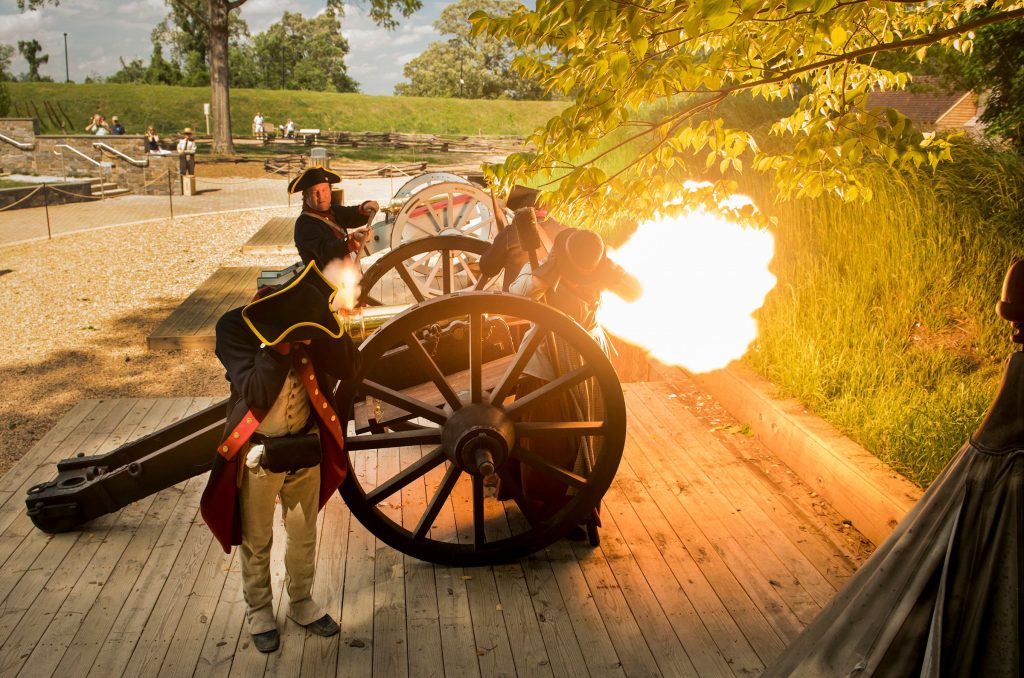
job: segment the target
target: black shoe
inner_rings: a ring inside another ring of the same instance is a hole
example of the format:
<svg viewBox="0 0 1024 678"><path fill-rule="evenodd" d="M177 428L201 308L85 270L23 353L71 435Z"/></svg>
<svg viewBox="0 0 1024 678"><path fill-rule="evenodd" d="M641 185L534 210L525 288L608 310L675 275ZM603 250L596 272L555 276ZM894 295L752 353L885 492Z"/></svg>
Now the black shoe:
<svg viewBox="0 0 1024 678"><path fill-rule="evenodd" d="M329 614L325 614L324 616L308 624L303 627L311 632L319 636L325 637L329 637L339 633L340 629L338 625Z"/></svg>
<svg viewBox="0 0 1024 678"><path fill-rule="evenodd" d="M252 634L253 645L262 653L268 653L276 651L280 645L280 636L277 628L272 630L256 634Z"/></svg>

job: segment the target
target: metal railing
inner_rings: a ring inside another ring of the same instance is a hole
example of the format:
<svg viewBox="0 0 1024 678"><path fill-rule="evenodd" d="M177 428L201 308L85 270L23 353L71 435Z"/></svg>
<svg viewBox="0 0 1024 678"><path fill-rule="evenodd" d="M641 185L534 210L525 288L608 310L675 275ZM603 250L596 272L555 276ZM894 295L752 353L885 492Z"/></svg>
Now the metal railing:
<svg viewBox="0 0 1024 678"><path fill-rule="evenodd" d="M8 143L22 150L31 150L35 148L35 143L28 143L20 142L7 136L3 134L0 134L0 140Z"/></svg>
<svg viewBox="0 0 1024 678"><path fill-rule="evenodd" d="M149 160L148 156L141 160L134 159L122 152L102 142L93 142L93 147L102 151L106 151L132 164L137 167L147 167L149 164Z"/></svg>
<svg viewBox="0 0 1024 678"><path fill-rule="evenodd" d="M78 149L66 144L57 144L54 148L54 154L63 159L63 154L56 149L66 149L71 151L79 157L100 168L108 170L113 167L113 164L109 162L100 162L83 153Z"/></svg>

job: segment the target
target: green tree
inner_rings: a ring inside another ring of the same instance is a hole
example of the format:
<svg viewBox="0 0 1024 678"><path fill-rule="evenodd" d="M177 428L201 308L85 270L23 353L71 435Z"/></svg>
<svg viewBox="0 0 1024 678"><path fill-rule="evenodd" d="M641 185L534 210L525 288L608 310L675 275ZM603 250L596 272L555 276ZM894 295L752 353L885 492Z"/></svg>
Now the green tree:
<svg viewBox="0 0 1024 678"><path fill-rule="evenodd" d="M206 59L209 66L211 93L211 111L214 121L212 153L234 153L231 133L229 86L230 79L229 56L229 45L231 13L241 7L247 0L205 0L205 11L200 11L195 5L203 0L167 0L174 9L182 9L206 29L207 41ZM395 11L406 18L422 6L421 0L367 0L370 4L370 15L376 23L388 28L396 27ZM60 0L15 0L22 11L37 9L47 4L58 4ZM325 0L327 6L343 16L343 0Z"/></svg>
<svg viewBox="0 0 1024 678"><path fill-rule="evenodd" d="M121 69L106 79L107 82L116 83L144 83L147 70L146 67L141 59L133 59L126 63L123 57L119 59L121 65Z"/></svg>
<svg viewBox="0 0 1024 678"><path fill-rule="evenodd" d="M998 136L1010 142L1020 153L1024 153L1024 19L985 27L978 31L972 52L963 63L960 82L984 95L986 107L980 119L986 124L986 134Z"/></svg>
<svg viewBox="0 0 1024 678"><path fill-rule="evenodd" d="M14 78L10 69L15 49L14 46L5 44L0 44L0 81L9 80L13 80Z"/></svg>
<svg viewBox="0 0 1024 678"><path fill-rule="evenodd" d="M358 91L357 83L348 75L344 59L350 47L341 33L341 21L334 11L329 8L323 14L308 20L298 13L284 12L280 21L272 25L265 32L253 37L253 49L257 67L262 76L261 86L272 89L297 89L346 92Z"/></svg>
<svg viewBox="0 0 1024 678"><path fill-rule="evenodd" d="M49 78L45 78L39 74L39 67L47 63L49 58L47 54L40 54L42 48L40 44L36 39L26 41L18 41L17 46L19 51L28 64L29 69L24 79L31 82L50 80Z"/></svg>
<svg viewBox="0 0 1024 678"><path fill-rule="evenodd" d="M492 170L492 179L504 185L530 178L556 193L551 198L566 218L613 223L617 217L673 210L687 179L708 178L711 187L688 194L687 200L713 200L736 189L736 175L749 167L772 176L781 196L834 194L849 200L871 197L865 179L878 167L932 166L952 156L950 141L917 132L905 117L893 111L868 111L864 105L868 91L904 88L909 78L905 72L887 70L872 63L872 55L901 50L923 58L933 43L968 52L976 30L1024 17L1024 5L1018 0L989 0L987 17L975 16L976 1L910 2L814 0L700 0L684 3L667 0L631 0L612 4L593 0L537 0L536 12L521 8L506 18L472 17L476 33L513 41L518 47L545 46L561 59L540 54L515 60L521 75L537 79L547 92L575 93L574 102L529 139L537 152L517 154ZM773 119L767 139L726 123L723 104L745 97L763 106L783 101L787 110ZM695 178L695 160L707 174Z"/></svg>
<svg viewBox="0 0 1024 678"><path fill-rule="evenodd" d="M516 0L460 0L446 7L432 26L443 35L454 36L446 40L431 42L424 52L407 63L403 72L408 82L396 85L395 94L408 96L536 99L547 98L535 78L523 78L512 70L511 63L522 53L532 54L532 47L518 48L509 40L497 40L482 36L473 35L469 18L475 11L497 16L509 15L522 5Z"/></svg>
<svg viewBox="0 0 1024 678"><path fill-rule="evenodd" d="M163 84L172 85L180 83L182 79L182 75L179 67L175 62L166 60L163 55L162 47L158 42L154 41L150 62L146 69L144 80L149 84Z"/></svg>
<svg viewBox="0 0 1024 678"><path fill-rule="evenodd" d="M9 114L11 107L11 99L9 91L5 81L13 79L12 75L9 70L14 51L14 47L10 45L0 44L0 117L4 117Z"/></svg>

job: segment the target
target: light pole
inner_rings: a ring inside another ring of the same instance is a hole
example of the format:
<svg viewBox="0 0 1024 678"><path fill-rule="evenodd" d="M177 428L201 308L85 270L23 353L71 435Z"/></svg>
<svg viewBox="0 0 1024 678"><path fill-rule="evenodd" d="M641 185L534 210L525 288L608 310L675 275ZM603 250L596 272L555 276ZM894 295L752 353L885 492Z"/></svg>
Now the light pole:
<svg viewBox="0 0 1024 678"><path fill-rule="evenodd" d="M64 38L65 56L66 78L66 83L70 83L68 60L67 35L67 31L63 33Z"/></svg>

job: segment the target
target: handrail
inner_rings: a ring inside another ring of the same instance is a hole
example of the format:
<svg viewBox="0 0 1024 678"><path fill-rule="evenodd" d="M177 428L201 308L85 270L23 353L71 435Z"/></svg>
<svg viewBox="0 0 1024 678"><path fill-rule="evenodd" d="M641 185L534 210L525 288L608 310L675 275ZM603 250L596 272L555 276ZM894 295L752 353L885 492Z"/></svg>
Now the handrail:
<svg viewBox="0 0 1024 678"><path fill-rule="evenodd" d="M58 144L54 146L54 154L63 158L63 154L58 152L56 149L60 148L64 148L69 150L81 157L83 159L98 167L108 169L114 166L109 162L99 162L78 150L78 149L66 144Z"/></svg>
<svg viewBox="0 0 1024 678"><path fill-rule="evenodd" d="M138 167L147 167L149 163L149 159L148 156L142 160L138 160L134 159L122 152L102 142L94 142L93 147L101 150L102 151L107 151Z"/></svg>
<svg viewBox="0 0 1024 678"><path fill-rule="evenodd" d="M28 143L20 142L7 136L3 134L0 134L0 140L4 141L22 150L30 150L35 148L35 143Z"/></svg>

